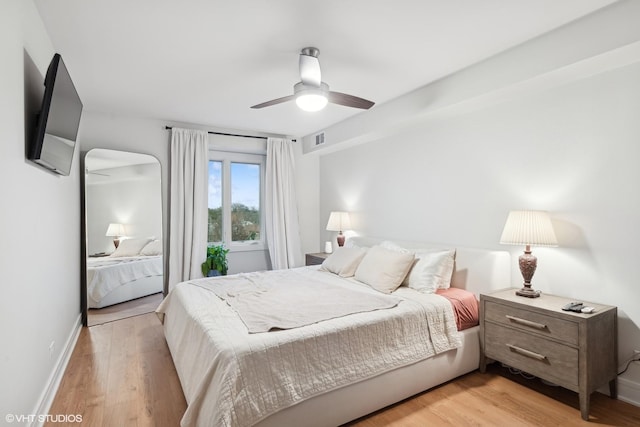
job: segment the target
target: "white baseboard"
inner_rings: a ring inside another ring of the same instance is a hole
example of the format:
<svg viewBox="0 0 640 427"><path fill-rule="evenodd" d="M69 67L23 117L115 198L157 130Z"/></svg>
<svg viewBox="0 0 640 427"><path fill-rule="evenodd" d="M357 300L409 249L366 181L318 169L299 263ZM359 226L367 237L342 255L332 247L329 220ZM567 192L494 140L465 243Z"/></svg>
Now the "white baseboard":
<svg viewBox="0 0 640 427"><path fill-rule="evenodd" d="M640 407L640 383L624 378L619 377L617 382L618 386L618 399L623 401L634 405Z"/></svg>
<svg viewBox="0 0 640 427"><path fill-rule="evenodd" d="M56 362L43 391L37 403L36 409L32 413L42 415L48 414L66 369L82 328L81 319L81 314L79 314L65 343L64 349L60 354ZM27 425L31 427L41 427L44 423L37 419L35 419Z"/></svg>

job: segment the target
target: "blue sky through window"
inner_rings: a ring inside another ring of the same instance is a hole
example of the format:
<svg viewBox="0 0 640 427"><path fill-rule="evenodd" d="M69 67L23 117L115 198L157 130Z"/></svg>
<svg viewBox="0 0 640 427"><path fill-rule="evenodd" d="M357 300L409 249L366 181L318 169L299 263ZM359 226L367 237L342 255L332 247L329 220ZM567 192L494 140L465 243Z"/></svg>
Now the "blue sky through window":
<svg viewBox="0 0 640 427"><path fill-rule="evenodd" d="M232 203L240 203L246 206L259 209L260 205L260 166L256 164L242 163L231 162L231 195ZM218 161L210 161L208 173L208 207L213 209L218 208L222 205L222 162Z"/></svg>
<svg viewBox="0 0 640 427"><path fill-rule="evenodd" d="M231 163L231 182L232 188L231 190L232 204L239 203L251 208L259 209L260 205L260 166L255 164L239 163Z"/></svg>

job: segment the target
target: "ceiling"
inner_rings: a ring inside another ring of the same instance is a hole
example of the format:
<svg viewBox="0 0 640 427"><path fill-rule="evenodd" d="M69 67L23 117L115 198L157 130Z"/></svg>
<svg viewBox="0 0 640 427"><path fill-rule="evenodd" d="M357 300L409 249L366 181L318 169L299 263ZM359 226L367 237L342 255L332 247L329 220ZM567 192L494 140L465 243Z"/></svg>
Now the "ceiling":
<svg viewBox="0 0 640 427"><path fill-rule="evenodd" d="M312 46L319 48L323 80L335 91L349 93L381 104L610 4L615 0L326 0L322 1L300 0L34 0L54 46L63 57L87 111L199 124L213 127L300 136L308 135L364 111L330 104L324 110L314 113L303 112L292 102L257 110L249 106L293 93L293 86L298 80L298 54L303 47Z"/></svg>

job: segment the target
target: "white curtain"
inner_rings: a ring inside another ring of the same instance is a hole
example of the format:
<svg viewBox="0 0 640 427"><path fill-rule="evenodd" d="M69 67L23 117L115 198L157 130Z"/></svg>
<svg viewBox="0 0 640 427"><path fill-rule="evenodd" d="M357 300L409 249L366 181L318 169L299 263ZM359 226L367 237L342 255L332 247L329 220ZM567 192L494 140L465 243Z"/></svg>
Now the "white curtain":
<svg viewBox="0 0 640 427"><path fill-rule="evenodd" d="M293 142L289 140L277 138L268 138L267 142L266 175L266 207L265 211L266 223L266 231L270 257L273 269L284 269L301 266L302 262L297 205L295 186Z"/></svg>
<svg viewBox="0 0 640 427"><path fill-rule="evenodd" d="M173 285L186 280L202 277L201 264L206 258L207 234L207 219L208 157L207 132L196 130L173 128L171 141L170 208L169 285Z"/></svg>

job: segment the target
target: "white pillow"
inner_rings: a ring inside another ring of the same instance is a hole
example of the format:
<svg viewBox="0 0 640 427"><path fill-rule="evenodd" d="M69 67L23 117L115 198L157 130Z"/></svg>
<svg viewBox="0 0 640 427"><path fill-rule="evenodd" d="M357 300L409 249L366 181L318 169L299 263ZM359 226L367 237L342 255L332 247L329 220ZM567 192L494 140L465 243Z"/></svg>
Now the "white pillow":
<svg viewBox="0 0 640 427"><path fill-rule="evenodd" d="M419 253L415 255L418 259L409 273L405 282L409 287L424 293L433 293L438 289L444 289L449 288L454 267L455 253L455 249L444 251Z"/></svg>
<svg viewBox="0 0 640 427"><path fill-rule="evenodd" d="M380 246L375 246L369 249L355 272L355 279L364 283L381 292L390 293L397 289L401 285L403 280L413 265L415 258L412 253L406 252L405 253L387 249Z"/></svg>
<svg viewBox="0 0 640 427"><path fill-rule="evenodd" d="M150 239L146 238L133 238L129 239L121 240L119 245L117 249L110 255L113 257L120 257L135 256L139 255L141 249L149 243Z"/></svg>
<svg viewBox="0 0 640 427"><path fill-rule="evenodd" d="M342 277L352 277L354 274L358 265L367 252L364 248L356 248L338 247L334 252L325 259L321 266L321 269L337 274Z"/></svg>
<svg viewBox="0 0 640 427"><path fill-rule="evenodd" d="M147 244L141 249L139 254L143 256L152 256L161 255L162 253L162 241L160 240L153 240Z"/></svg>

